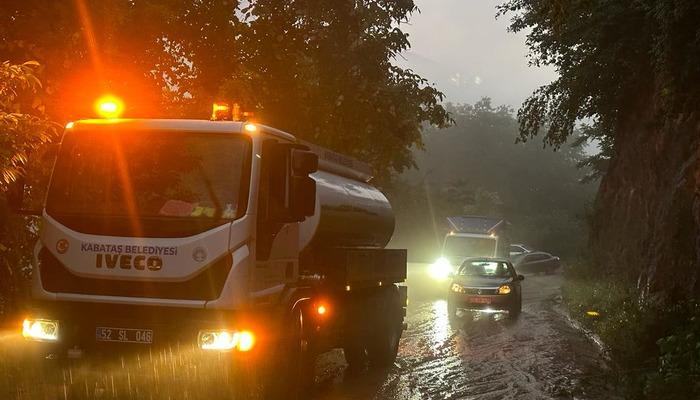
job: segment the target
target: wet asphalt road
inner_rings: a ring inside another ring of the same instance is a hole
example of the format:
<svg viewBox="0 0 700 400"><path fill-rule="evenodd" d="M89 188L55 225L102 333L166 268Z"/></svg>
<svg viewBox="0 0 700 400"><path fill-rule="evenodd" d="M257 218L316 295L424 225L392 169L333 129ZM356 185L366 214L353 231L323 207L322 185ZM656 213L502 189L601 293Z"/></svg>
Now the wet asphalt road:
<svg viewBox="0 0 700 400"><path fill-rule="evenodd" d="M403 335L397 360L393 368L378 372L366 372L352 375L346 374L341 350L321 356L317 364L315 399L603 399L614 398L613 390L606 378L610 373L596 344L571 324L559 305L562 279L560 275L527 276L523 284L523 312L515 322L505 315L478 315L451 325L448 319L443 288L438 289L423 272L427 266L413 263L409 269L409 288L408 329Z"/></svg>
<svg viewBox="0 0 700 400"><path fill-rule="evenodd" d="M317 362L313 399L331 400L400 399L615 399L606 378L610 373L597 346L571 324L559 306L561 276L527 276L523 284L523 312L516 321L504 315L479 315L450 325L444 299L447 283L440 287L424 274L425 265L409 265L409 303L407 319L408 327L401 340L399 354L394 367L381 371L367 371L351 375L346 372L342 351L338 350L322 355ZM108 361L90 358L66 365L28 356L17 332L0 333L0 399L227 399L238 398L234 392L227 354L203 354L193 346L173 347L132 357L119 357Z"/></svg>

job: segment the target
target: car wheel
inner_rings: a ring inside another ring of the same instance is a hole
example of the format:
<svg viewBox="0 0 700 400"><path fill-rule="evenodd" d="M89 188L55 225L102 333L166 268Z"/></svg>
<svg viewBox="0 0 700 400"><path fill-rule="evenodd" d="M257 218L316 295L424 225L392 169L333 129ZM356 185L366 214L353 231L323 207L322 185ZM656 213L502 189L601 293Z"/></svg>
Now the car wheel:
<svg viewBox="0 0 700 400"><path fill-rule="evenodd" d="M519 296L518 300L511 305L508 310L510 318L514 319L518 318L521 312L522 306L522 298L520 297Z"/></svg>
<svg viewBox="0 0 700 400"><path fill-rule="evenodd" d="M447 304L447 312L449 320L453 321L458 319L457 313L457 309L456 304L452 301L448 299Z"/></svg>

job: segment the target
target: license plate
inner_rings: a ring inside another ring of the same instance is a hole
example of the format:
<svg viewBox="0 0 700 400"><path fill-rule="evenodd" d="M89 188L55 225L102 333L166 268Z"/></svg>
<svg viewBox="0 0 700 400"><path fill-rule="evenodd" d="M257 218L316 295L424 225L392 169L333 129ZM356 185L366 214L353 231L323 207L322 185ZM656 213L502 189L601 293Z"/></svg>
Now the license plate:
<svg viewBox="0 0 700 400"><path fill-rule="evenodd" d="M469 297L468 300L469 302L479 304L489 304L491 303L491 299L487 297Z"/></svg>
<svg viewBox="0 0 700 400"><path fill-rule="evenodd" d="M153 340L153 331L149 329L118 328L111 327L96 327L96 340L104 342L113 342L132 343L151 344Z"/></svg>

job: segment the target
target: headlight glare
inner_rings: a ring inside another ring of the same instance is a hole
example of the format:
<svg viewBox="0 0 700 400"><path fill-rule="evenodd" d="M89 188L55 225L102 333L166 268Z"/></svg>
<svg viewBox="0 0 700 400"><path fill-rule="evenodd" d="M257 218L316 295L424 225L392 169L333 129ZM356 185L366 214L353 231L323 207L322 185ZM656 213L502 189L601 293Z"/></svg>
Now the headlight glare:
<svg viewBox="0 0 700 400"><path fill-rule="evenodd" d="M201 349L206 350L210 350L227 351L235 349L242 352L250 351L253 347L255 343L255 337L253 333L249 331L244 331L217 330L215 331L200 331L198 337L198 344Z"/></svg>
<svg viewBox="0 0 700 400"><path fill-rule="evenodd" d="M26 319L23 321L22 332L23 337L31 340L46 341L57 341L59 332L59 322L55 320L41 319Z"/></svg>
<svg viewBox="0 0 700 400"><path fill-rule="evenodd" d="M435 263L431 264L428 272L431 277L439 281L443 281L447 279L453 271L452 265L449 260L444 257L440 257Z"/></svg>

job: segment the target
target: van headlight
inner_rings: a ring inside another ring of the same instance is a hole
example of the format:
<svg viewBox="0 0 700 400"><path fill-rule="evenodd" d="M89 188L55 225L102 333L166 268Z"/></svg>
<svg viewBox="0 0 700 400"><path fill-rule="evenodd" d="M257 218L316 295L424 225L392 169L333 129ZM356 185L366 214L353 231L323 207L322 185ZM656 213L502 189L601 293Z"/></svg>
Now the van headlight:
<svg viewBox="0 0 700 400"><path fill-rule="evenodd" d="M428 273L434 279L439 281L443 281L447 279L453 272L453 268L451 264L448 259L444 257L440 257L436 262L430 265Z"/></svg>

